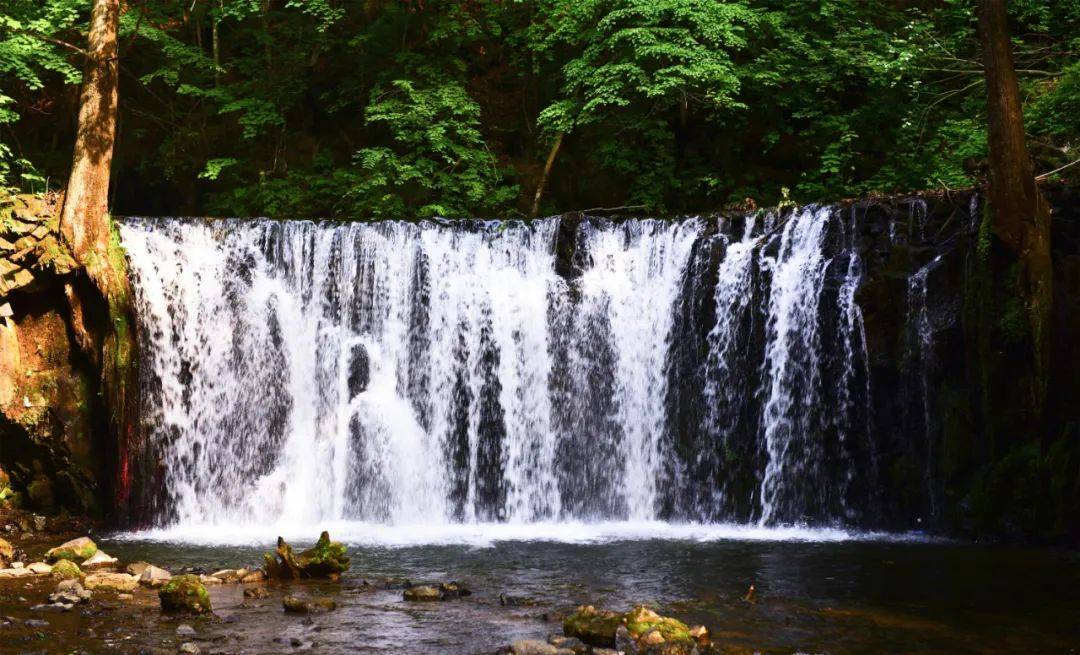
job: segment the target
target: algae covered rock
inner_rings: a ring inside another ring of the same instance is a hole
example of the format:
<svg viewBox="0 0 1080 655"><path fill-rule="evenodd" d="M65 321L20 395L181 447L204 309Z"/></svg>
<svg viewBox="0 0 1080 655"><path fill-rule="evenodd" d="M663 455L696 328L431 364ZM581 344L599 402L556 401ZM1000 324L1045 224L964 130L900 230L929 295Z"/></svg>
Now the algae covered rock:
<svg viewBox="0 0 1080 655"><path fill-rule="evenodd" d="M67 542L46 552L45 557L45 561L49 563L54 563L60 560L67 560L80 562L92 558L98 551L97 545L88 537L81 537Z"/></svg>
<svg viewBox="0 0 1080 655"><path fill-rule="evenodd" d="M689 642L695 641L691 634L690 627L676 619L662 616L644 606L637 606L625 615L625 623L632 638L648 645L674 641Z"/></svg>
<svg viewBox="0 0 1080 655"><path fill-rule="evenodd" d="M174 577L159 590L159 597L162 609L166 611L187 612L197 614L212 612L212 607L208 592L197 576L192 574L187 574Z"/></svg>
<svg viewBox="0 0 1080 655"><path fill-rule="evenodd" d="M276 553L265 553L264 558L264 569L267 576L274 579L324 578L335 578L348 569L350 565L350 559L346 554L345 545L330 540L328 533L324 530L315 546L295 555L291 546L279 536Z"/></svg>
<svg viewBox="0 0 1080 655"><path fill-rule="evenodd" d="M82 577L82 572L79 566L73 561L67 559L63 559L56 562L52 567L51 574L54 578L67 579L77 579Z"/></svg>
<svg viewBox="0 0 1080 655"><path fill-rule="evenodd" d="M618 628L623 625L623 615L615 612L597 609L591 605L585 605L580 607L572 614L565 619L563 629L566 636L573 637L591 645L610 648L615 646L615 635Z"/></svg>

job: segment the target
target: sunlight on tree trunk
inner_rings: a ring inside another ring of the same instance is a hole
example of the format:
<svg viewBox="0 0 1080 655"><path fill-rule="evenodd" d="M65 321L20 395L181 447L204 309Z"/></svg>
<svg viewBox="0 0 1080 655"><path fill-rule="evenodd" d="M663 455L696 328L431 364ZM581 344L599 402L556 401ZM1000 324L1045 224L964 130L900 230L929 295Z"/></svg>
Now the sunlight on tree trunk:
<svg viewBox="0 0 1080 655"><path fill-rule="evenodd" d="M105 296L115 293L117 283L108 261L110 226L108 211L108 195L117 119L119 65L117 36L119 21L119 0L95 0L92 12L83 85L81 92L77 131L71 172L61 216L61 230L74 255Z"/></svg>

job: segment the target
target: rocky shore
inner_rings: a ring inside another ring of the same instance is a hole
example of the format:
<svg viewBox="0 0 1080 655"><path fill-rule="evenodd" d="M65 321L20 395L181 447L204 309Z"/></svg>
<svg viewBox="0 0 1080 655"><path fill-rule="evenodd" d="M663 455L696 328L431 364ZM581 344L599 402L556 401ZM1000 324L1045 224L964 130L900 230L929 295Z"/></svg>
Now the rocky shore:
<svg viewBox="0 0 1080 655"><path fill-rule="evenodd" d="M164 562L124 561L107 553L89 535L68 539L43 550L43 534L31 539L0 539L0 636L9 636L16 652L52 652L46 645L76 620L76 641L97 642L99 637L122 653L206 653L270 652L248 649L249 629L237 630L237 609L266 611L276 605L279 617L299 616L302 625L317 633L316 617L336 612L344 598L392 593L407 607L423 608L450 602L467 602L473 594L468 585L452 580L426 581L392 578L342 582L342 575L352 566L345 547L324 532L312 547L298 552L280 538L275 551L265 553L261 566L244 565L213 570L174 566ZM500 655L685 655L721 652L712 645L707 628L686 624L641 605L622 613L582 606L574 610L538 613L535 617L550 623L562 621L562 631L549 634L546 639L516 639L496 651ZM125 641L138 641L136 634L125 634L125 626L141 620L163 622L173 633L151 645L126 648ZM270 637L272 647L319 652L319 638ZM532 607L532 600L500 593L496 604L507 612ZM20 619L3 613L13 599L33 618ZM227 597L231 600L229 611L220 613L213 598Z"/></svg>

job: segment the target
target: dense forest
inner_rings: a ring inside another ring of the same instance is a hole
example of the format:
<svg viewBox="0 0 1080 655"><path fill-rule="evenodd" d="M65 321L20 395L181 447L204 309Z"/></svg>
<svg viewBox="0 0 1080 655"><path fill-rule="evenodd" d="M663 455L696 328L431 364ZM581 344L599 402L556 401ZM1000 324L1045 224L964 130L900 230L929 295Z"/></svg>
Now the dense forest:
<svg viewBox="0 0 1080 655"><path fill-rule="evenodd" d="M121 93L112 183L114 212L335 217L522 216L596 207L631 206L654 212L687 212L925 189L954 189L980 183L987 168L986 99L974 0L854 0L701 2L694 0L248 0L127 0L121 3L119 46ZM31 192L61 188L71 165L91 3L81 0L5 0L0 11L0 184ZM1021 0L1008 3L1014 51L1034 172L1046 178L1076 179L1080 117L1080 1Z"/></svg>

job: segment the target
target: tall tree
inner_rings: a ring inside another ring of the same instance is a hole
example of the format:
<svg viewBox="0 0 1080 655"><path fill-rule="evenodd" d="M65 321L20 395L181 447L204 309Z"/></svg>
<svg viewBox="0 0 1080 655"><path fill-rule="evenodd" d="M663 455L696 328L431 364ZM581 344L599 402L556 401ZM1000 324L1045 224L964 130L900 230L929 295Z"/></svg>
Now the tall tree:
<svg viewBox="0 0 1080 655"><path fill-rule="evenodd" d="M94 283L107 298L117 293L120 283L109 261L109 243L111 226L108 211L108 195L117 121L119 62L118 58L119 0L94 0L92 9L72 166L61 216L61 230L77 261L84 266Z"/></svg>
<svg viewBox="0 0 1080 655"><path fill-rule="evenodd" d="M1033 350L1033 369L1035 382L1029 404L1037 422L1043 411L1049 365L1049 336L1052 295L1052 268L1049 206L1037 188L1032 161L1027 150L1022 106L1009 33L1005 0L982 0L979 12L979 32L983 53L983 64L987 98L989 142L989 200L993 234L1017 261L1016 289L1024 303Z"/></svg>

